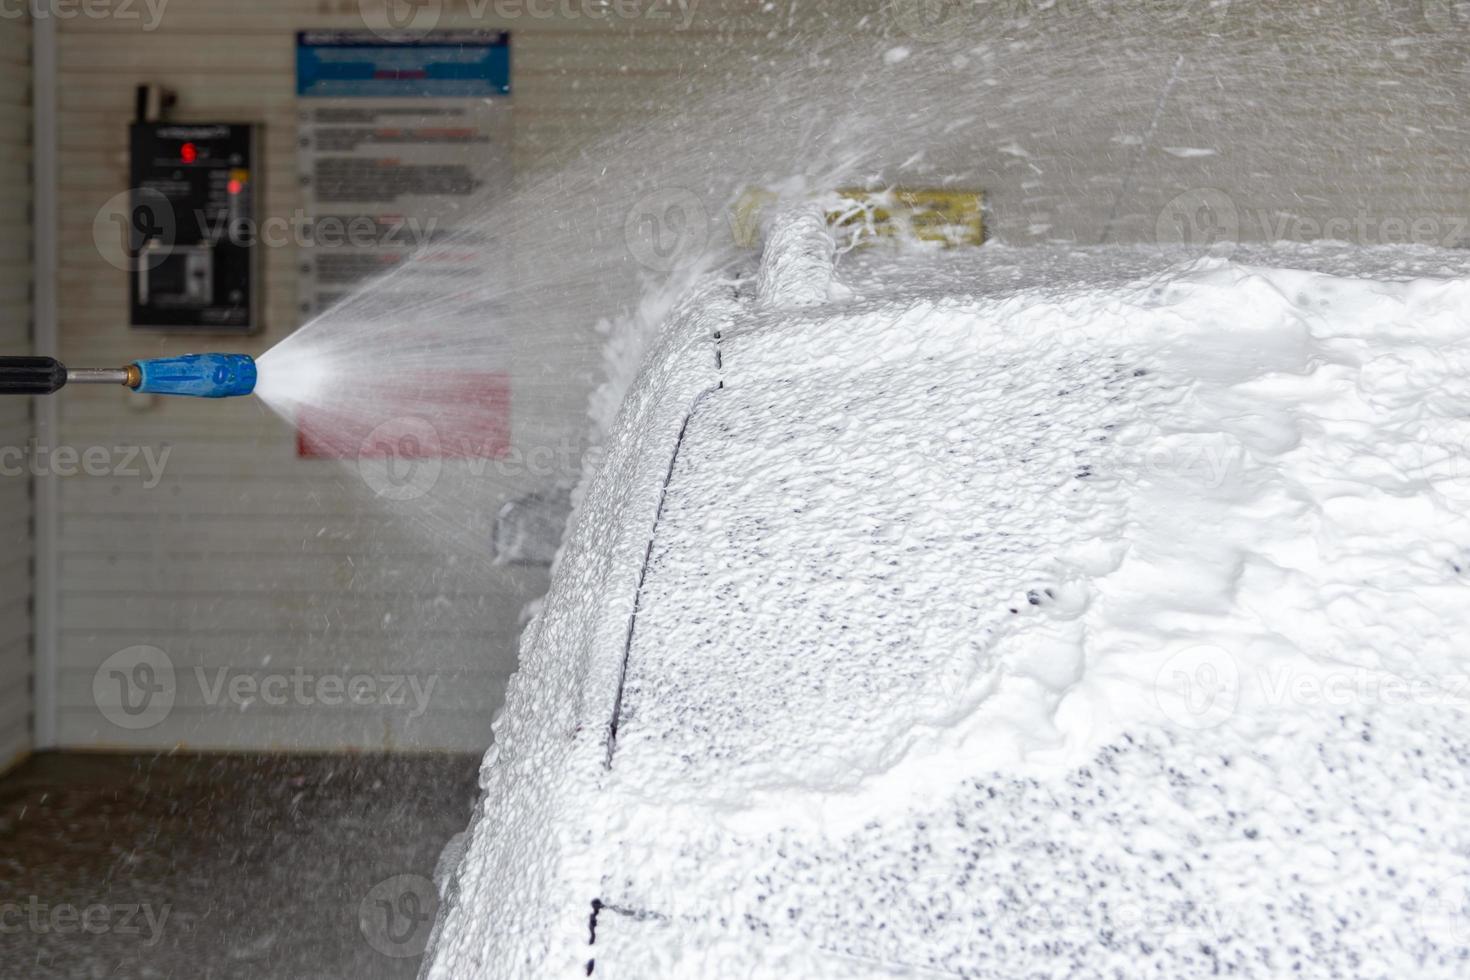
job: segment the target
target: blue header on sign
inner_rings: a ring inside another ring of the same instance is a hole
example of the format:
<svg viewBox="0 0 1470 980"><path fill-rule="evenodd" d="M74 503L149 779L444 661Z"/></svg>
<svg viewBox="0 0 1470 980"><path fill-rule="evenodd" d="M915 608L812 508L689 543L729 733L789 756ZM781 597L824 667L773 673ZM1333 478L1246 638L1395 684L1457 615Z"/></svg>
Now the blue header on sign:
<svg viewBox="0 0 1470 980"><path fill-rule="evenodd" d="M482 97L510 95L510 35L506 32L452 31L417 39L387 40L370 32L315 31L298 33L298 95L305 97Z"/></svg>

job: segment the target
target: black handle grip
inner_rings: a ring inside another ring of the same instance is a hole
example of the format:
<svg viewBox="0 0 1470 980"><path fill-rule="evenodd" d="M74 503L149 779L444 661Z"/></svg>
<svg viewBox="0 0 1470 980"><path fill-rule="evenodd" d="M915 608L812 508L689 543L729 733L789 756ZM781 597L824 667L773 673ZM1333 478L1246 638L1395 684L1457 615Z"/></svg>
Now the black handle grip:
<svg viewBox="0 0 1470 980"><path fill-rule="evenodd" d="M50 357L11 356L0 358L0 395L44 395L54 393L65 385L67 380L67 369L58 361Z"/></svg>

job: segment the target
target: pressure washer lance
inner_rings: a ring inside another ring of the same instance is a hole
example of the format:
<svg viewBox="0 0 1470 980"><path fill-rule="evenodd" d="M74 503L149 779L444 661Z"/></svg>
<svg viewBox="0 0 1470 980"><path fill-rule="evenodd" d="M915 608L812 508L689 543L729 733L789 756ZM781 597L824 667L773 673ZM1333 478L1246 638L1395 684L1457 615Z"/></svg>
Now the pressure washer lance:
<svg viewBox="0 0 1470 980"><path fill-rule="evenodd" d="M69 369L53 358L26 356L0 357L0 395L45 395L54 393L68 384L120 384L141 393L217 398L247 395L254 391L257 379L256 363L251 356L215 353L137 361L121 369Z"/></svg>

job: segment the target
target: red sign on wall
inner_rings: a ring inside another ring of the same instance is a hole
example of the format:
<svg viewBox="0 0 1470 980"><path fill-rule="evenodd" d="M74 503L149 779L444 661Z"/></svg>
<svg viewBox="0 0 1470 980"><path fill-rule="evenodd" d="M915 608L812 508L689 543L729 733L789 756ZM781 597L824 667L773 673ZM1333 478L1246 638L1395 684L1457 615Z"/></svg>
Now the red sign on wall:
<svg viewBox="0 0 1470 980"><path fill-rule="evenodd" d="M298 456L306 458L353 459L381 458L498 460L508 455L511 445L511 401L509 376L504 373L408 374L370 382L361 401L339 409L320 406L302 406L297 412Z"/></svg>

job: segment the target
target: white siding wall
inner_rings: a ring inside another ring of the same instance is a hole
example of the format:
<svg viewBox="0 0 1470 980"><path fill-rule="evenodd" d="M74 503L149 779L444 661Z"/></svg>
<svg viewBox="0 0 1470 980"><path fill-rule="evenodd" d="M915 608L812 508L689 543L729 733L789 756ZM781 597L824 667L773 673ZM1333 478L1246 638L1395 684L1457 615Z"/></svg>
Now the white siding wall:
<svg viewBox="0 0 1470 980"><path fill-rule="evenodd" d="M131 477L68 479L61 490L59 740L73 746L481 748L513 659L517 608L543 586L537 572L502 570L481 593L444 596L434 580L440 561L433 548L341 486L336 464L297 461L290 432L249 400L210 405L133 401L111 390L75 390L63 402L63 435L71 446L173 446L164 481L154 489ZM957 111L975 118L939 141L933 155L990 192L993 231L1002 239L1096 242L1121 190L1114 241L1149 240L1162 204L1188 188L1221 187L1246 211L1352 217L1362 208L1408 220L1428 215L1449 228L1466 210L1469 117L1464 46L1414 39L1390 24L1314 44L1337 21L1291 22L1292 3L1237 3L1224 42L1212 23L1175 23L1172 36L1148 36L1157 3L1141 1L1137 32L1076 28L1089 46L996 46L967 65L995 78L984 104L954 107L944 82L904 75L903 62L869 84L913 88L914 115L939 131ZM266 125L264 210L287 215L297 206L293 32L314 27L361 28L358 0L170 0L158 30L144 33L137 22L78 18L61 23L61 304L63 353L70 361L108 363L217 342L129 333L125 325L125 282L92 245L92 222L102 202L127 188L126 132L135 84L154 81L179 91L181 120L258 120ZM642 121L649 86L688 77L693 94L760 67L757 54L786 47L804 18L840 18L843 31L882 3L804 0L795 21L759 0L702 0L691 33L671 34L675 21L609 27L554 19L473 22L452 7L443 22L512 30L516 169L521 177L586 148L594 137ZM292 668L435 672L443 684L426 720L407 727L399 715L210 706L184 694L163 724L138 732L109 726L92 703L92 677L106 657L134 643L163 648L181 673L231 666L256 671ZM295 327L295 262L290 250L267 250L268 332L244 345L252 353L267 349ZM1069 87L1037 85L1061 56L1071 57ZM1178 53L1188 53L1167 101L1158 99ZM882 151L897 165L916 149L897 139ZM1147 147L1130 147L1162 106ZM8 614L0 642L24 642ZM763 129L781 120L752 118L731 123ZM6 280L6 302L24 299ZM1263 237L1252 219L1243 236Z"/></svg>
<svg viewBox="0 0 1470 980"><path fill-rule="evenodd" d="M298 460L292 431L251 400L211 403L142 399L113 390L76 388L62 402L64 442L77 448L127 446L170 455L163 481L150 489L139 477L76 477L61 487L58 728L61 745L95 748L484 749L513 663L521 607L545 589L545 571L524 565L489 570L478 579L447 572L432 540L380 510L336 462ZM125 277L103 261L93 242L93 220L103 203L128 187L126 137L136 84L156 82L179 92L178 121L260 121L265 127L263 212L288 216L298 206L294 32L314 28L362 29L357 0L171 0L156 31L133 21L75 18L61 27L61 331L65 361L105 364L202 348L264 352L298 326L295 257L290 249L266 249L267 331L247 340L153 335L126 329ZM666 37L643 42L587 24L539 20L483 22L449 16L443 23L512 29L516 176L532 175L548 154L573 152L591 136L627 121L628 111L606 112L605 103L629 107L649 80L620 70L637 54L679 60L678 42ZM438 682L426 716L412 721L402 709L353 709L209 702L201 693L222 668L259 679L299 667L312 674L408 674ZM113 725L94 702L93 681L105 659L137 644L164 650L178 676L176 702L161 723L137 730ZM480 506L492 515L507 498L539 487L528 478L489 484Z"/></svg>
<svg viewBox="0 0 1470 980"><path fill-rule="evenodd" d="M26 20L0 19L0 187L0 219L10 231L0 243L0 354L30 354L30 288L31 278L29 221L30 27ZM31 743L32 698L31 665L32 527L33 508L29 475L0 475L0 772L28 753ZM33 431L29 399L0 399L0 447L11 449L25 447Z"/></svg>

